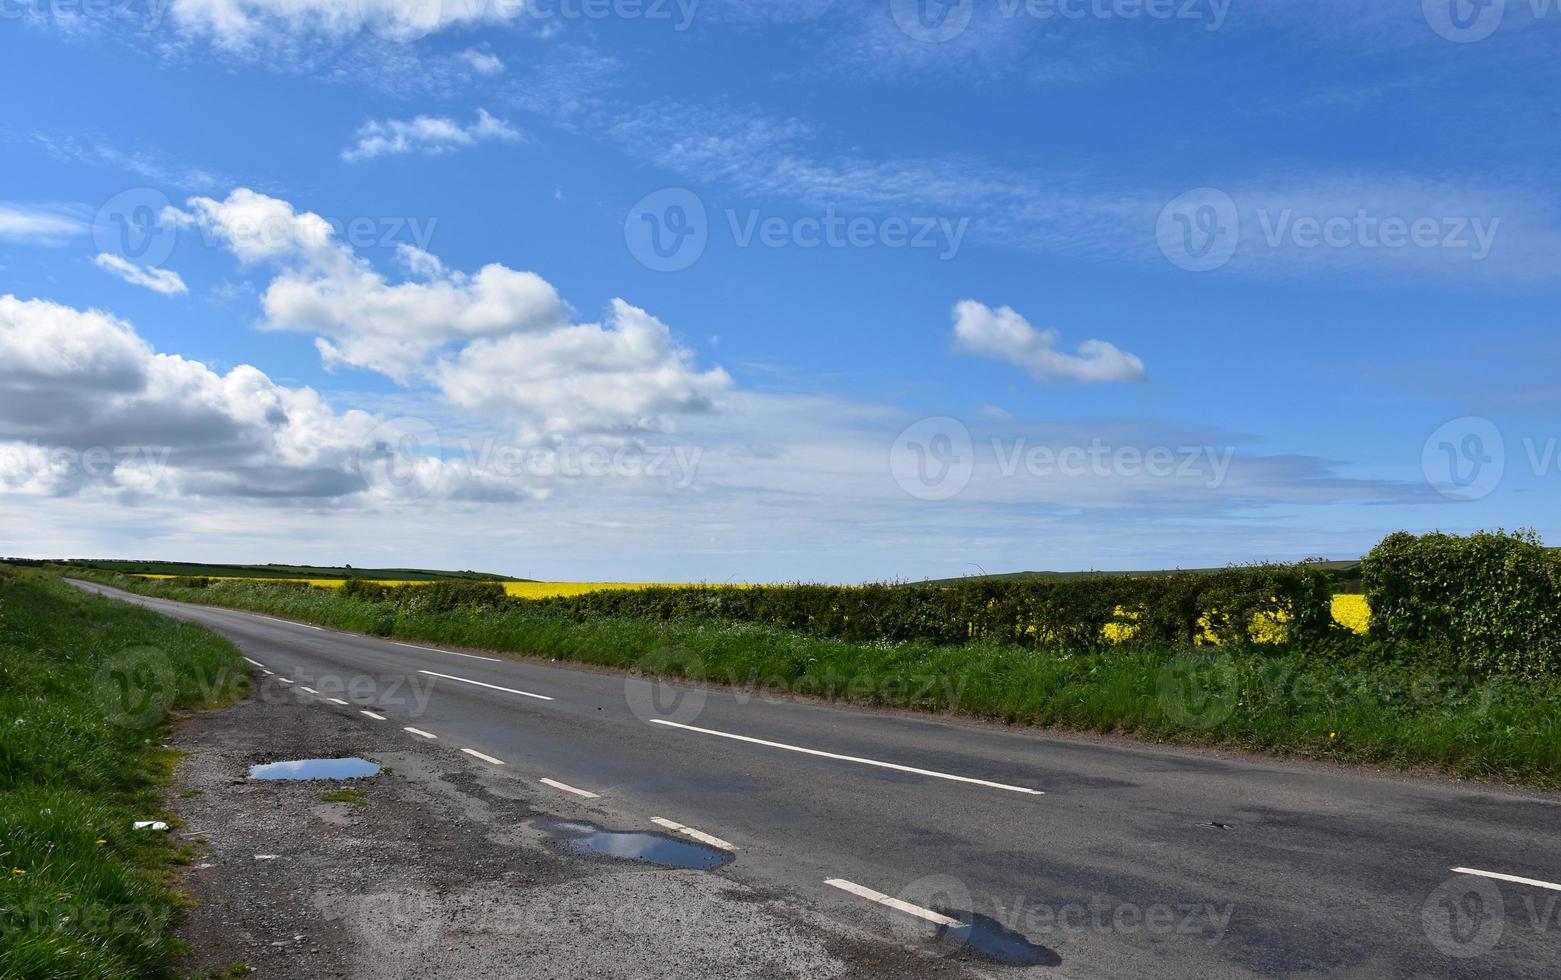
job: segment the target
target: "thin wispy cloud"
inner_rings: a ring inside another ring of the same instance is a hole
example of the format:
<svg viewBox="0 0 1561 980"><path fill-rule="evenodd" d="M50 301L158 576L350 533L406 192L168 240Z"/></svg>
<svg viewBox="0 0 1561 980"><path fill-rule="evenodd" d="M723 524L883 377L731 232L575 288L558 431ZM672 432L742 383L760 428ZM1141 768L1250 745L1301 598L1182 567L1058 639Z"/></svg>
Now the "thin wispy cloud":
<svg viewBox="0 0 1561 980"><path fill-rule="evenodd" d="M522 141L522 134L506 122L479 108L475 121L464 125L451 118L422 115L409 119L372 120L364 124L355 135L355 142L340 154L345 162L355 163L380 157L413 154L432 156L442 155L490 142L513 143Z"/></svg>
<svg viewBox="0 0 1561 980"><path fill-rule="evenodd" d="M86 228L85 223L74 215L62 209L51 207L0 202L0 240L46 245L59 245L84 232Z"/></svg>
<svg viewBox="0 0 1561 980"><path fill-rule="evenodd" d="M142 287L166 296L182 295L189 291L181 276L173 270L139 266L119 256L108 253L100 253L94 261L97 266L129 284Z"/></svg>

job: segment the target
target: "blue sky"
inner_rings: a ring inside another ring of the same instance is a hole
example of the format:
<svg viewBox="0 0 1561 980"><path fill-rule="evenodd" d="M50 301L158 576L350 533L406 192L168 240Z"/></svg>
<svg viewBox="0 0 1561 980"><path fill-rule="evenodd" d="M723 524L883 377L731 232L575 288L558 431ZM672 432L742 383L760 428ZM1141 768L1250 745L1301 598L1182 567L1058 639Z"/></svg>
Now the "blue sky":
<svg viewBox="0 0 1561 980"><path fill-rule="evenodd" d="M1561 219L1559 5L1545 0L1269 3L1216 0L767 1L501 0L124 0L99 6L7 0L0 21L0 265L0 549L10 553L473 567L548 579L857 581L1030 568L1132 568L1359 554L1389 530L1531 526L1559 538Z"/></svg>

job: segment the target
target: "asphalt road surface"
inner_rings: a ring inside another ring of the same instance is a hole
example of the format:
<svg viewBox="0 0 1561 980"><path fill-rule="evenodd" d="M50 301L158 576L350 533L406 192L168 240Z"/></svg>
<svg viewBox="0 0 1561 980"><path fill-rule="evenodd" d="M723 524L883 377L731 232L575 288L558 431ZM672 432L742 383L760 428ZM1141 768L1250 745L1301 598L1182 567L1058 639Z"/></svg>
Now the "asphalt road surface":
<svg viewBox="0 0 1561 980"><path fill-rule="evenodd" d="M884 936L915 944L941 920L954 935L1011 947L1017 933L1033 945L1005 951L1034 975L1128 977L1324 976L1375 977L1554 977L1561 974L1561 801L1554 796L1175 750L1093 742L933 718L824 705L754 691L674 685L565 665L393 642L240 612L136 596L88 583L79 586L201 624L232 640L254 666L260 696L298 698L438 745L587 805L606 827L667 831L732 849L736 859L716 872L860 923L863 908L881 908Z"/></svg>

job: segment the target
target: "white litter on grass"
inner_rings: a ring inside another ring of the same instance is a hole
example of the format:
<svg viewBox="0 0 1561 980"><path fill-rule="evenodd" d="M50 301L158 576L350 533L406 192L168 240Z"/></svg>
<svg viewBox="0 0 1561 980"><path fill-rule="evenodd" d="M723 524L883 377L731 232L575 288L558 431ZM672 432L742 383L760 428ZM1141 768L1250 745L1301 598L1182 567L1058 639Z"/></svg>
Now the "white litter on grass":
<svg viewBox="0 0 1561 980"><path fill-rule="evenodd" d="M132 829L139 830L168 831L170 826L162 821L134 821Z"/></svg>

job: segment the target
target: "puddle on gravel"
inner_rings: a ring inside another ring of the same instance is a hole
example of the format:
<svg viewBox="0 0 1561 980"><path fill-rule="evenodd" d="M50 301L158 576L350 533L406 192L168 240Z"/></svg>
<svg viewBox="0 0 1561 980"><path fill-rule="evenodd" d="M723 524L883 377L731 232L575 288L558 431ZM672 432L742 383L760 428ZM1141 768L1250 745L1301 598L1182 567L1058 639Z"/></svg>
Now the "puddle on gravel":
<svg viewBox="0 0 1561 980"><path fill-rule="evenodd" d="M377 774L381 768L378 764L356 757L347 758L295 760L250 766L249 778L263 780L340 780L370 777Z"/></svg>
<svg viewBox="0 0 1561 980"><path fill-rule="evenodd" d="M555 845L560 849L572 854L640 862L668 868L709 870L723 866L734 859L732 853L691 841L684 841L657 833L608 831L587 822L560 821L544 823L539 826L555 835Z"/></svg>
<svg viewBox="0 0 1561 980"><path fill-rule="evenodd" d="M1020 934L1003 926L996 919L973 913L942 910L944 914L960 920L960 925L940 928L937 939L963 944L979 955L1008 964L1025 965L1058 966L1062 961L1061 956L1053 950L1032 942Z"/></svg>

